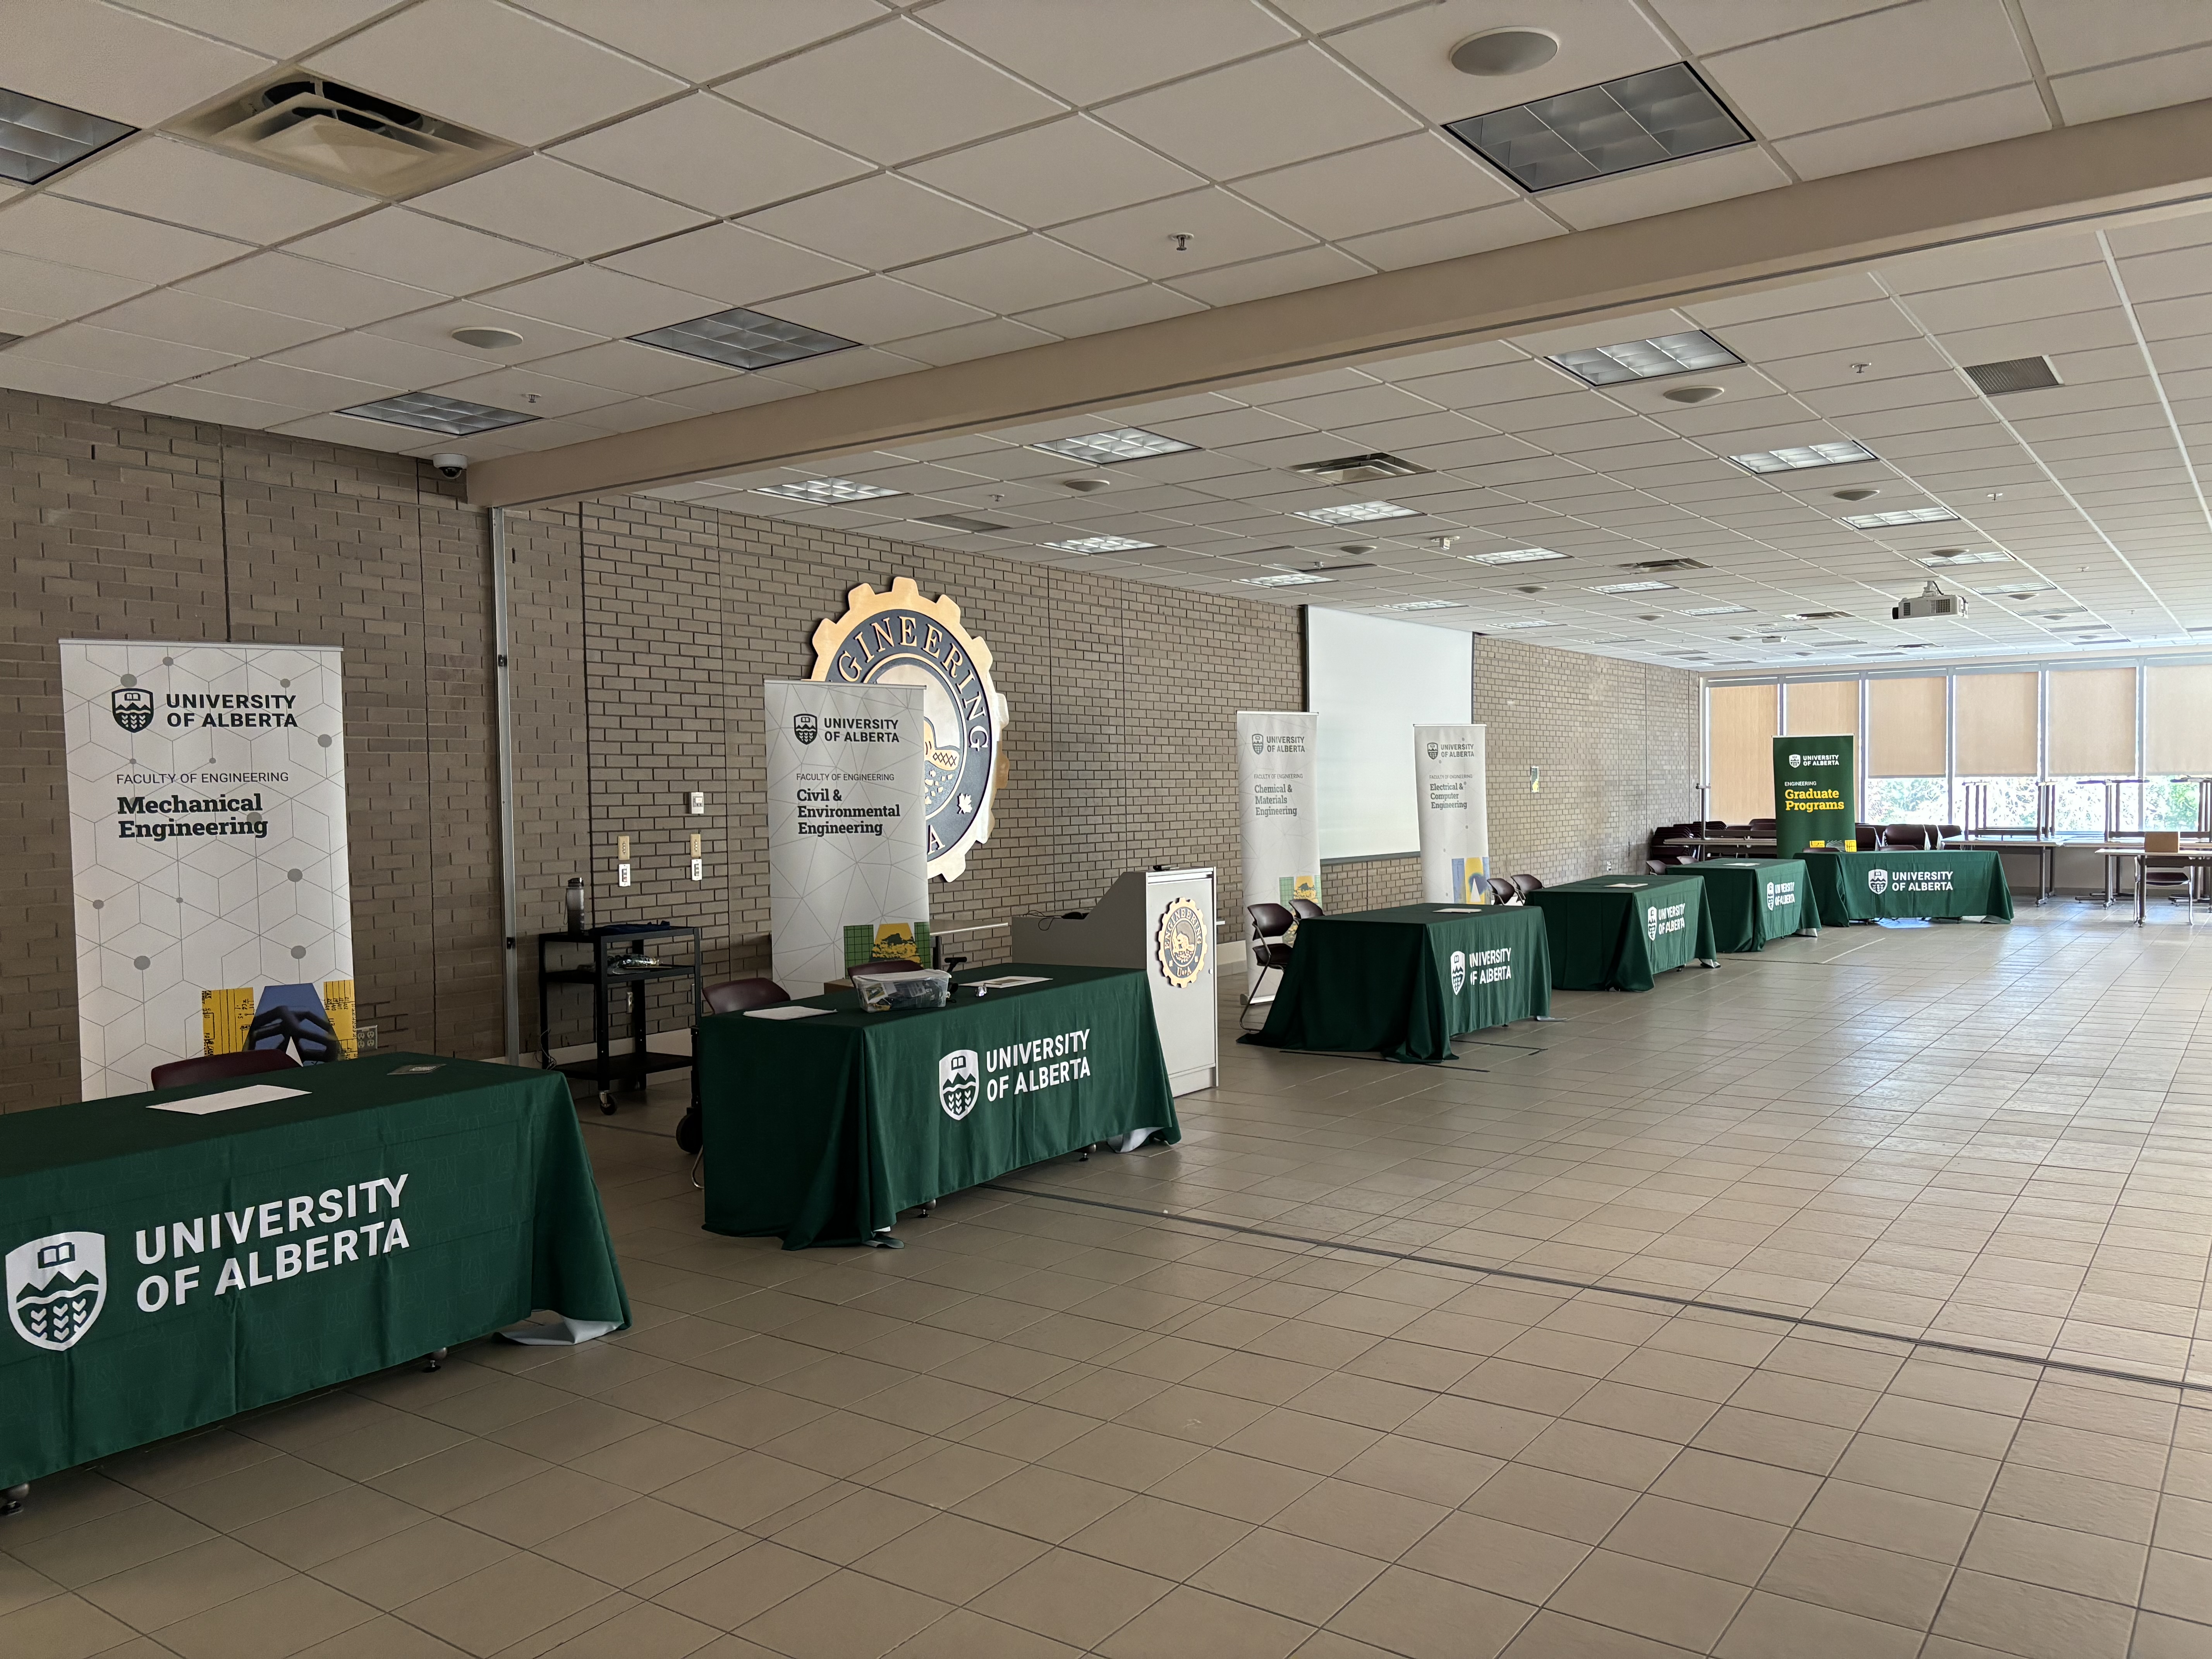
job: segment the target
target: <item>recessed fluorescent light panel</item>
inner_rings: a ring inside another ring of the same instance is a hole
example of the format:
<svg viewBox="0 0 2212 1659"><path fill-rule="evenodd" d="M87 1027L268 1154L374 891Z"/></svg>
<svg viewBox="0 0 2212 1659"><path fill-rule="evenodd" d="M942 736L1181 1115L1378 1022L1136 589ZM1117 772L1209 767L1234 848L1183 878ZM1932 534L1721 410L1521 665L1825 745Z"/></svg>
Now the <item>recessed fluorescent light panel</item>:
<svg viewBox="0 0 2212 1659"><path fill-rule="evenodd" d="M1851 515L1844 518L1841 522L1853 528L1868 529L1955 520L1960 515L1947 507L1931 506L1920 507Z"/></svg>
<svg viewBox="0 0 2212 1659"><path fill-rule="evenodd" d="M1371 501L1323 507L1296 513L1293 516L1329 526L1419 515L1416 510L1383 501Z"/></svg>
<svg viewBox="0 0 2212 1659"><path fill-rule="evenodd" d="M961 514L950 514L924 516L913 521L934 527L969 533L980 533L1000 532L1009 528L1006 524Z"/></svg>
<svg viewBox="0 0 2212 1659"><path fill-rule="evenodd" d="M1465 607L1458 602L1438 599L1428 599L1395 604L1380 607L1384 610L1395 611L1419 611Z"/></svg>
<svg viewBox="0 0 2212 1659"><path fill-rule="evenodd" d="M2054 585L2021 582L2009 585L1978 588L1973 592L1984 596L2024 599L2038 594L2056 591Z"/></svg>
<svg viewBox="0 0 2212 1659"><path fill-rule="evenodd" d="M854 348L858 343L741 307L733 308L630 337L633 342L741 369L754 370Z"/></svg>
<svg viewBox="0 0 2212 1659"><path fill-rule="evenodd" d="M29 185L40 182L136 131L135 127L0 88L0 178Z"/></svg>
<svg viewBox="0 0 2212 1659"><path fill-rule="evenodd" d="M1498 624L1500 628L1505 629L1526 629L1554 627L1561 624L1554 621L1546 620L1525 620Z"/></svg>
<svg viewBox="0 0 2212 1659"><path fill-rule="evenodd" d="M2003 552L1994 550L1948 550L1923 556L1917 561L1924 566L1937 568L1972 564L2009 562L2012 556Z"/></svg>
<svg viewBox="0 0 2212 1659"><path fill-rule="evenodd" d="M1691 331L1552 355L1547 360L1589 385L1600 386L1739 364L1741 360L1705 331Z"/></svg>
<svg viewBox="0 0 2212 1659"><path fill-rule="evenodd" d="M1733 455L1730 459L1754 473L1771 473L1875 460L1879 457L1855 441L1845 441L1782 448L1771 451Z"/></svg>
<svg viewBox="0 0 2212 1659"><path fill-rule="evenodd" d="M1739 614L1748 614L1750 608L1738 605L1718 605L1685 610L1679 614L1692 617L1705 617Z"/></svg>
<svg viewBox="0 0 2212 1659"><path fill-rule="evenodd" d="M1329 582L1332 578L1303 573L1290 572L1261 577L1237 579L1241 584L1261 587L1278 587Z"/></svg>
<svg viewBox="0 0 2212 1659"><path fill-rule="evenodd" d="M1460 556L1467 561L1486 565L1499 566L1535 562L1563 559L1571 556L1539 547L1503 550L1484 553Z"/></svg>
<svg viewBox="0 0 2212 1659"><path fill-rule="evenodd" d="M1448 124L1445 130L1532 192L1750 143L1747 132L1686 64L1676 64Z"/></svg>
<svg viewBox="0 0 2212 1659"><path fill-rule="evenodd" d="M1081 554L1101 554L1153 549L1159 544L1139 540L1109 535L1075 538L1043 544L1050 549Z"/></svg>
<svg viewBox="0 0 2212 1659"><path fill-rule="evenodd" d="M1138 428L1121 428L1084 435L1036 443L1030 447L1090 465L1107 465L1194 449L1194 445Z"/></svg>
<svg viewBox="0 0 2212 1659"><path fill-rule="evenodd" d="M1673 584L1655 580L1644 580L1588 587L1585 591L1605 594L1618 594L1662 591L1675 591Z"/></svg>
<svg viewBox="0 0 2212 1659"><path fill-rule="evenodd" d="M750 492L774 497L818 504L837 504L897 496L904 492L863 483L832 477L757 487Z"/></svg>
<svg viewBox="0 0 2212 1659"><path fill-rule="evenodd" d="M537 416L425 392L412 392L337 410L338 414L456 436L465 436L533 421Z"/></svg>

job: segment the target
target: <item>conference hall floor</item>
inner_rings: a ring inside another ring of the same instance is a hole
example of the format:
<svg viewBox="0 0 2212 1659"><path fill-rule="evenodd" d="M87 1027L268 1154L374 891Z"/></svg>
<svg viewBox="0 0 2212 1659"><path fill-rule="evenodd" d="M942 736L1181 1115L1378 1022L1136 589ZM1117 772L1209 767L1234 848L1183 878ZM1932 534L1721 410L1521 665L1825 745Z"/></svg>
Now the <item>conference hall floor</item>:
<svg viewBox="0 0 2212 1659"><path fill-rule="evenodd" d="M1561 994L1558 1023L1489 1032L1434 1069L1224 1046L1224 1086L1184 1101L1182 1146L1031 1169L903 1226L905 1250L799 1252L704 1235L672 1127L684 1074L614 1122L586 1121L639 1320L635 1330L577 1352L474 1345L434 1375L406 1369L44 1483L0 1537L0 1654L241 1659L453 1655L994 1659L1097 1652L1121 1659L1673 1655L2179 1659L2212 1653L2212 1364L2198 1340L2212 1230L2212 932L2060 900L2006 927L1841 929L1668 976L1650 995Z"/></svg>

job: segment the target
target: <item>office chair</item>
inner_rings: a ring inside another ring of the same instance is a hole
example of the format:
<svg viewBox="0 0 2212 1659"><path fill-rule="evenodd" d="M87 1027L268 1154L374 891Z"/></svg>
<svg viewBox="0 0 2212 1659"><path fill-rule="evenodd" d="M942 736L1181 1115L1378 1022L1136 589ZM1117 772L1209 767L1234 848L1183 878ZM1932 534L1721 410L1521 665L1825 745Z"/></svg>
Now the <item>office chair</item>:
<svg viewBox="0 0 2212 1659"><path fill-rule="evenodd" d="M1284 940L1299 918L1291 909L1279 903L1263 902L1246 906L1252 927L1249 946L1255 966L1240 1008L1240 1027L1243 1024L1260 990L1267 970L1273 968L1280 976L1290 963L1292 947Z"/></svg>
<svg viewBox="0 0 2212 1659"><path fill-rule="evenodd" d="M158 1065L151 1069L150 1080L153 1089L161 1090L193 1084L250 1076L280 1070L298 1068L298 1062L290 1054L277 1049L249 1049L228 1054L198 1056Z"/></svg>

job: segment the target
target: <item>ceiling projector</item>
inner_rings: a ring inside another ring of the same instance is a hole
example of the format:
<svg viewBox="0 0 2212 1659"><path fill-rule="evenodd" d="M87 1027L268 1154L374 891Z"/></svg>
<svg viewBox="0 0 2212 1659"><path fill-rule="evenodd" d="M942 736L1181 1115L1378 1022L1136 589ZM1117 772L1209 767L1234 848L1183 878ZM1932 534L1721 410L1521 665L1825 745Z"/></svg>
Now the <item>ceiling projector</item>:
<svg viewBox="0 0 2212 1659"><path fill-rule="evenodd" d="M1942 617L1960 617L1965 615L1966 608L1964 596L1942 592L1935 580L1929 580L1922 594L1901 599L1892 610L1892 620L1911 620Z"/></svg>

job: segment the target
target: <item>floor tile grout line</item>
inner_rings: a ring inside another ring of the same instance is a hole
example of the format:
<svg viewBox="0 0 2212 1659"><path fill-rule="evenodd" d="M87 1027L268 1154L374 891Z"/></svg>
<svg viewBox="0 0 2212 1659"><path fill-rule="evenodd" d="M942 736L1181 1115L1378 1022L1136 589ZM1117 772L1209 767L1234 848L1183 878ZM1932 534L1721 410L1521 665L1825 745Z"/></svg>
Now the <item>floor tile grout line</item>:
<svg viewBox="0 0 2212 1659"><path fill-rule="evenodd" d="M1352 1252L1403 1262L1662 1304L1684 1310L1722 1313L1806 1329L1856 1336L1910 1346L2191 1393L2212 1395L2212 1384L1898 1333L1760 1309L1464 1261L1352 1241L1321 1238L1191 1214L993 1182L981 1183L983 1190L1113 1211L1325 1249Z"/></svg>

